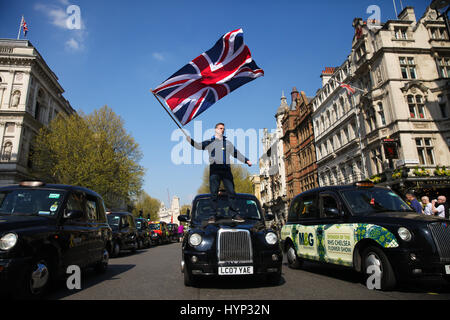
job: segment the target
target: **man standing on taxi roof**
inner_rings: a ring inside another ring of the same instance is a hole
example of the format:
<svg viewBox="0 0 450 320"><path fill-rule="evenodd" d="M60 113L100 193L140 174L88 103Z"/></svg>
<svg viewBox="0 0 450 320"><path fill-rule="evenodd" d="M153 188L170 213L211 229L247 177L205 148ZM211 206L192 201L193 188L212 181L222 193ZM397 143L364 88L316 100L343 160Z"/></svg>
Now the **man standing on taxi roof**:
<svg viewBox="0 0 450 320"><path fill-rule="evenodd" d="M210 189L213 208L217 216L218 202L218 193L221 180L222 181L228 194L229 204L230 209L237 212L237 209L235 205L235 194L233 177L230 165L230 155L251 167L252 163L237 150L231 142L227 140L224 134L225 127L224 123L217 123L215 127L215 134L211 139L198 143L189 137L187 135L187 141L198 150L206 150L209 152L210 174L209 180L210 184ZM236 213L234 219L238 221L242 220Z"/></svg>

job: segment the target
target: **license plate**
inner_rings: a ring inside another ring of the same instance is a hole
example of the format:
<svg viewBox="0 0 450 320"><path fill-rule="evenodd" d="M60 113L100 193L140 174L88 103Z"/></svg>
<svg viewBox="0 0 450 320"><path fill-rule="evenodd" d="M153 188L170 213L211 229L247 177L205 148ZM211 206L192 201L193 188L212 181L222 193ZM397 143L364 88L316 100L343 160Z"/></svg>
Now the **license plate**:
<svg viewBox="0 0 450 320"><path fill-rule="evenodd" d="M450 265L445 265L445 270L446 274L450 274Z"/></svg>
<svg viewBox="0 0 450 320"><path fill-rule="evenodd" d="M232 267L219 267L218 274L221 275L246 275L253 274L253 266L234 266Z"/></svg>

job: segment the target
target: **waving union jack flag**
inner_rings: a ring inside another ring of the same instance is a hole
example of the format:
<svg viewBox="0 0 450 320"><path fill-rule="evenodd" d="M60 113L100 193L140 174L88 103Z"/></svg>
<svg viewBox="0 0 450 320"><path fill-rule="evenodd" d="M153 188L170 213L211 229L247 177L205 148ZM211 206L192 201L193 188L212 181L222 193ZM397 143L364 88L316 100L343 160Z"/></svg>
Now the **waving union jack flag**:
<svg viewBox="0 0 450 320"><path fill-rule="evenodd" d="M163 98L182 125L186 124L199 115L216 102L231 92L244 84L264 75L264 71L258 67L252 58L249 48L244 44L243 37L243 29L238 29L230 32L221 37L212 48L191 61L170 77L155 89L152 92Z"/></svg>

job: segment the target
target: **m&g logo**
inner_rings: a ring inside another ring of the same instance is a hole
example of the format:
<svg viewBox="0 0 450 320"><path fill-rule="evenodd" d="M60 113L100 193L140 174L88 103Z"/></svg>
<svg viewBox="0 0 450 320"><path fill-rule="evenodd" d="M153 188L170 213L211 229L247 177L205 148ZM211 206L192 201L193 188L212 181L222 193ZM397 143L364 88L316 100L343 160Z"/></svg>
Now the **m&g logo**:
<svg viewBox="0 0 450 320"><path fill-rule="evenodd" d="M305 246L312 246L314 245L314 241L313 234L311 233L299 233L299 244Z"/></svg>

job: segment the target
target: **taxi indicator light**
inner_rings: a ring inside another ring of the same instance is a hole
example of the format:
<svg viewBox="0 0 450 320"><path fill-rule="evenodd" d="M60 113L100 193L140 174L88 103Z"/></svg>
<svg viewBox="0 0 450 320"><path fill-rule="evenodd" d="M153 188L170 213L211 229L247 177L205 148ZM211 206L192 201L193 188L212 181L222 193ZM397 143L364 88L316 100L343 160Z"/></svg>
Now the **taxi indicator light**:
<svg viewBox="0 0 450 320"><path fill-rule="evenodd" d="M43 186L45 183L41 181L23 181L19 183L20 186L29 187L36 187Z"/></svg>
<svg viewBox="0 0 450 320"><path fill-rule="evenodd" d="M356 182L355 185L357 187L365 187L369 188L374 187L374 183L373 183L369 181L364 181L360 182Z"/></svg>

